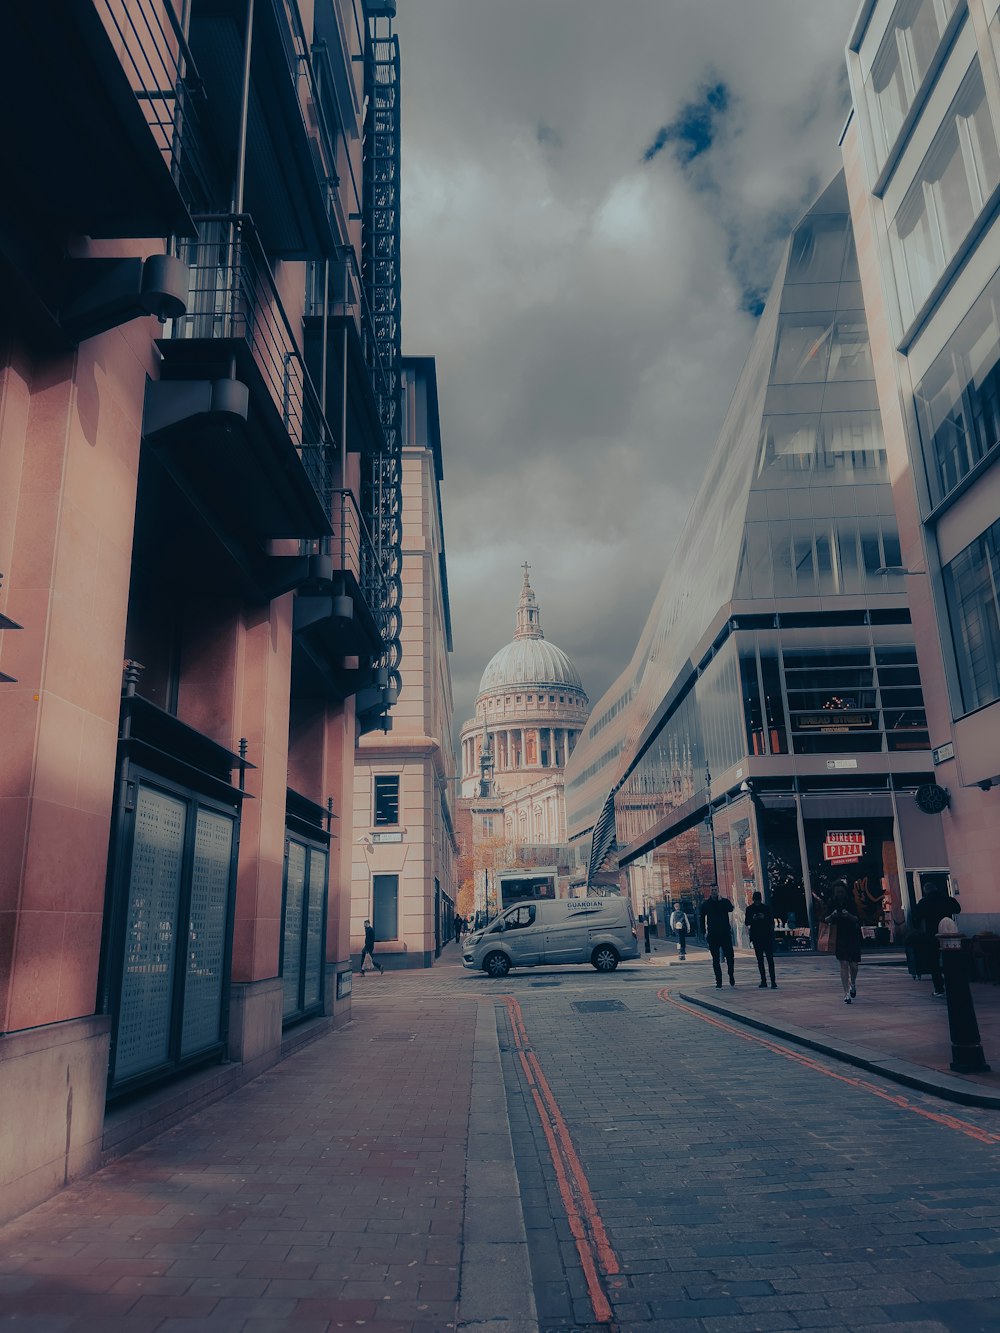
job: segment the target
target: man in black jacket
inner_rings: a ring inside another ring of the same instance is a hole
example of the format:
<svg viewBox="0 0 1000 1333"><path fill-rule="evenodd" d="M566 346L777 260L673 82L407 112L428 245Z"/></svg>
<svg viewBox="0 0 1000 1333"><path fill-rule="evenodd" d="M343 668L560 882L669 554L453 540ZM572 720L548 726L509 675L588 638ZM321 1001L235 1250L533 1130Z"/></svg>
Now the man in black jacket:
<svg viewBox="0 0 1000 1333"><path fill-rule="evenodd" d="M734 969L734 953L731 927L729 918L735 907L730 900L720 897L718 886L714 884L708 897L702 903L699 915L702 930L706 935L717 988L722 988L722 975L720 957L724 957L726 961L730 986L735 986Z"/></svg>
<svg viewBox="0 0 1000 1333"><path fill-rule="evenodd" d="M765 960L770 974L770 988L776 989L774 958L774 912L770 906L763 903L761 891L755 891L752 896L752 901L745 914L745 921L756 958L761 980L759 988L767 989L768 984L765 974Z"/></svg>
<svg viewBox="0 0 1000 1333"><path fill-rule="evenodd" d="M364 945L360 962L360 975L365 975L365 961L366 955L370 960L372 965L381 975L383 971L382 967L376 960L374 956L375 938L375 933L370 921L366 919L364 923Z"/></svg>

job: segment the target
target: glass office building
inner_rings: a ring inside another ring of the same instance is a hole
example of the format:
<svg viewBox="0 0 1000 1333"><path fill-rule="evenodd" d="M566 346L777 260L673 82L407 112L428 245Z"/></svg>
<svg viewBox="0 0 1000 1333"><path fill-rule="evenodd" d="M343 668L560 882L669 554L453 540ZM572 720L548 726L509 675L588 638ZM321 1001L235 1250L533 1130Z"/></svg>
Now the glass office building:
<svg viewBox="0 0 1000 1333"><path fill-rule="evenodd" d="M940 816L922 813L913 793L933 781L931 756L844 179L839 175L794 230L705 476L631 664L591 716L610 725L585 732L567 770L567 811L571 836L592 836L590 876L595 881L615 860L626 869L640 910L676 896L696 904L714 880L736 905L738 925L754 887L764 889L782 920L803 933L816 921L834 878L847 878L869 927L899 925L918 871L943 864Z"/></svg>

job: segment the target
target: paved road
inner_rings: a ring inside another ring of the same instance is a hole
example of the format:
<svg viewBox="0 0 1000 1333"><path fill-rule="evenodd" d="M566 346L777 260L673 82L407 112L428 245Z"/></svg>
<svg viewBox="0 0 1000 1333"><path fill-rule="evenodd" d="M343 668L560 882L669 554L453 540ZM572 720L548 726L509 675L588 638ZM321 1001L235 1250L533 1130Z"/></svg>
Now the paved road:
<svg viewBox="0 0 1000 1333"><path fill-rule="evenodd" d="M586 968L515 973L500 983L462 973L451 948L432 971L358 980L355 1023L310 1045L266 1075L0 1231L0 1327L53 1333L322 1333L366 1327L377 1333L527 1333L586 1330L740 1333L745 1330L906 1328L921 1333L1000 1331L1000 1112L945 1103L676 1001L670 967L633 964L606 978ZM696 963L684 972L685 987L708 965Z"/></svg>
<svg viewBox="0 0 1000 1333"><path fill-rule="evenodd" d="M630 967L607 979L579 970L514 974L502 985L510 999L497 1001L504 1073L541 1329L596 1328L609 1319L620 1329L710 1333L810 1328L858 1331L900 1326L923 1333L1000 1330L1000 1112L952 1107L673 1002L663 978ZM561 1145L564 1134L575 1150L578 1179Z"/></svg>

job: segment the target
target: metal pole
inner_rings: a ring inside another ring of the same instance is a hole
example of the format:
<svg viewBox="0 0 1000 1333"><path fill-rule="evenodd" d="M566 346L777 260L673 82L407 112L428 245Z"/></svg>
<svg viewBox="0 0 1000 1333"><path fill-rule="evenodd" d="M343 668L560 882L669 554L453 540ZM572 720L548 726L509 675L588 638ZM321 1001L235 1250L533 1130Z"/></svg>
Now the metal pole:
<svg viewBox="0 0 1000 1333"><path fill-rule="evenodd" d="M251 54L254 20L254 0L247 0L241 103L233 209L234 213L239 214L243 213L248 123L249 94L251 67Z"/></svg>

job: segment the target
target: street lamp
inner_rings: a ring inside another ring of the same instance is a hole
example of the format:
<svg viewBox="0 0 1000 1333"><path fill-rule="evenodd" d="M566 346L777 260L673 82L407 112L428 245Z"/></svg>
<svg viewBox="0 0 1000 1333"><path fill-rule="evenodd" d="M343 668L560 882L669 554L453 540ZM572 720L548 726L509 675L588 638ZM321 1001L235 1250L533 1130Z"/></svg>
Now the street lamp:
<svg viewBox="0 0 1000 1333"><path fill-rule="evenodd" d="M717 858L714 834L714 824L711 789L711 773L706 759L705 774L705 782L708 805L704 822L708 831L712 856L712 885L716 887L718 883L717 864Z"/></svg>

